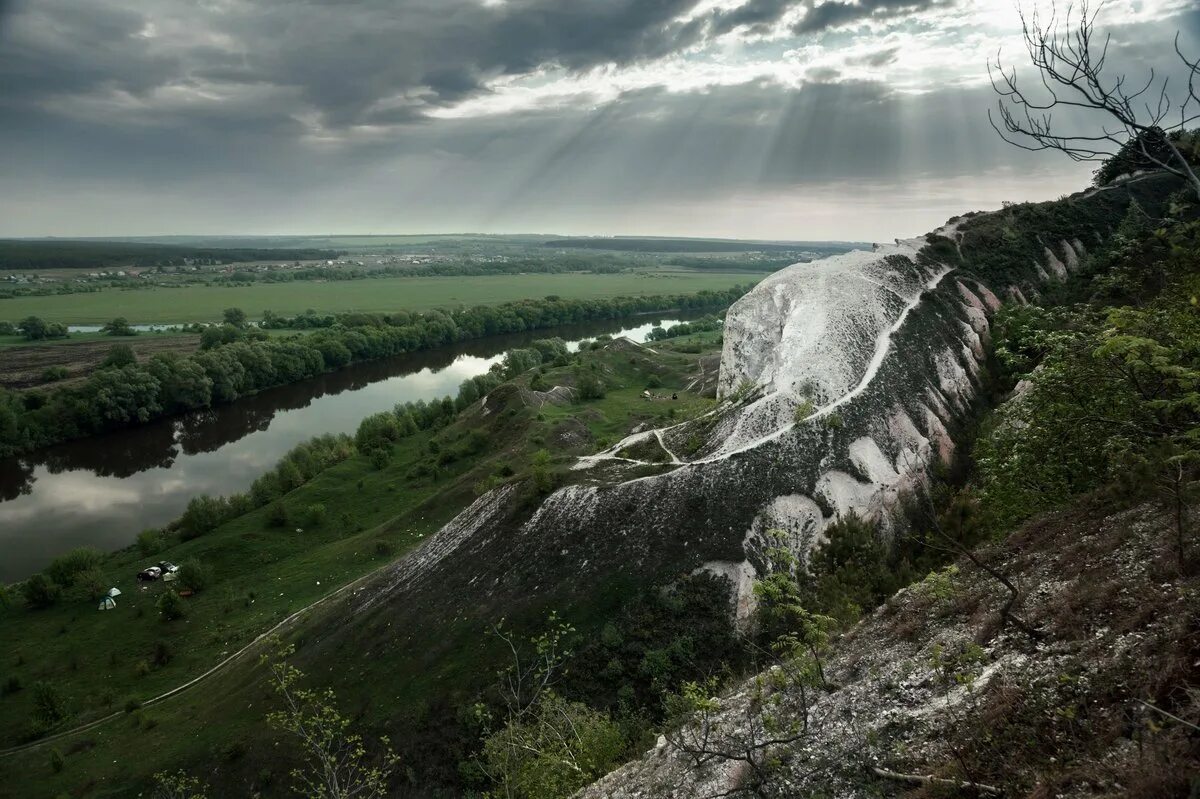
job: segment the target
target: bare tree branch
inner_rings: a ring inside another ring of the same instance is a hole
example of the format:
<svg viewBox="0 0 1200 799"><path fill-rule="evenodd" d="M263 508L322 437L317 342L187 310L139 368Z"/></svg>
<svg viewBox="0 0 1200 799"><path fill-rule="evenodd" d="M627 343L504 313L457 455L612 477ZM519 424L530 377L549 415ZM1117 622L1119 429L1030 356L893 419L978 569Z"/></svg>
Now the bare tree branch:
<svg viewBox="0 0 1200 799"><path fill-rule="evenodd" d="M1188 72L1186 94L1178 99L1171 97L1169 79L1151 69L1145 81L1129 84L1127 75L1121 74L1111 78L1104 75L1112 35L1105 36L1102 45L1094 41L1096 20L1103 3L1093 7L1084 0L1076 17L1073 5L1060 18L1052 1L1048 20L1044 21L1036 8L1029 14L1020 9L1023 43L1042 85L1042 97L1027 93L1019 83L1016 67L1005 67L1000 51L988 65L989 78L998 97L996 110L987 112L990 125L1004 141L1028 151L1056 150L1076 161L1104 161L1116 156L1132 141L1143 162L1185 179L1200 198L1200 179L1172 136L1186 131L1186 127L1200 119L1200 58L1185 57L1176 35L1174 50ZM1093 112L1105 119L1098 134L1069 133L1055 126L1051 112L1058 107ZM1180 121L1171 124L1166 121L1177 107ZM1162 149L1148 146L1148 140Z"/></svg>

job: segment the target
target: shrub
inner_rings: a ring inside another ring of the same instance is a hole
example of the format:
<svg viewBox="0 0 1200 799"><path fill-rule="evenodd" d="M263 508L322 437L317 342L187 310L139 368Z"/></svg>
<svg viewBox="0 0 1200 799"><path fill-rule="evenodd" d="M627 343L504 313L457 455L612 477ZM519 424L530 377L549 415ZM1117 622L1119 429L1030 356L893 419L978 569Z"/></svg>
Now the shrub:
<svg viewBox="0 0 1200 799"><path fill-rule="evenodd" d="M606 387L603 381L595 375L590 373L585 373L579 379L577 387L579 400L584 401L598 399L603 399L606 395Z"/></svg>
<svg viewBox="0 0 1200 799"><path fill-rule="evenodd" d="M289 525L290 521L290 517L285 505L281 501L277 501L271 505L268 515L268 521L270 525L277 527L284 527Z"/></svg>
<svg viewBox="0 0 1200 799"><path fill-rule="evenodd" d="M535 488L542 493L549 493L556 485L556 476L551 470L551 454L543 448L535 453L532 460L531 473Z"/></svg>
<svg viewBox="0 0 1200 799"><path fill-rule="evenodd" d="M391 447L380 447L371 451L369 458L371 465L377 470L383 470L390 464L392 456Z"/></svg>
<svg viewBox="0 0 1200 799"><path fill-rule="evenodd" d="M148 676L152 670L148 661L144 659L137 661L134 667L134 675L140 678ZM127 707L127 713L128 711L128 705Z"/></svg>
<svg viewBox="0 0 1200 799"><path fill-rule="evenodd" d="M108 353L100 365L100 369L115 368L122 368L128 366L135 365L137 362L136 356L132 348L126 344L119 344L110 348Z"/></svg>
<svg viewBox="0 0 1200 799"><path fill-rule="evenodd" d="M209 532L214 529L225 520L228 512L228 502L223 498L217 498L204 495L192 498L180 520L181 538L186 541Z"/></svg>
<svg viewBox="0 0 1200 799"><path fill-rule="evenodd" d="M37 608L45 608L55 604L61 597L63 588L42 573L34 573L22 586L22 591L28 603Z"/></svg>
<svg viewBox="0 0 1200 799"><path fill-rule="evenodd" d="M315 503L308 506L306 510L306 517L308 525L314 527L318 527L323 524L327 516L327 510L325 505L320 503Z"/></svg>
<svg viewBox="0 0 1200 799"><path fill-rule="evenodd" d="M0 687L0 696L10 695L18 692L23 688L22 684L18 676L14 675L10 675Z"/></svg>
<svg viewBox="0 0 1200 799"><path fill-rule="evenodd" d="M52 366L45 369L42 374L42 380L46 382L55 382L67 378L69 374L68 368L61 366Z"/></svg>
<svg viewBox="0 0 1200 799"><path fill-rule="evenodd" d="M173 656L172 650L168 642L158 638L156 641L152 657L154 665L161 668L169 663Z"/></svg>
<svg viewBox="0 0 1200 799"><path fill-rule="evenodd" d="M49 759L51 768L54 773L61 773L66 765L62 753L56 748L52 748L49 755Z"/></svg>
<svg viewBox="0 0 1200 799"><path fill-rule="evenodd" d="M55 582L64 587L71 587L79 573L97 568L100 562L101 556L100 552L94 548L82 547L73 550L55 559L46 569L47 576Z"/></svg>
<svg viewBox="0 0 1200 799"><path fill-rule="evenodd" d="M178 580L182 586L195 592L203 590L212 580L212 568L204 564L196 558L190 558L181 563L178 575Z"/></svg>
<svg viewBox="0 0 1200 799"><path fill-rule="evenodd" d="M155 528L148 528L137 535L137 545L140 553L144 556L150 556L158 553L164 548L163 531Z"/></svg>
<svg viewBox="0 0 1200 799"><path fill-rule="evenodd" d="M59 724L67 718L69 713L66 702L56 687L51 683L44 681L39 681L34 686L34 718L49 727Z"/></svg>
<svg viewBox="0 0 1200 799"><path fill-rule="evenodd" d="M93 567L77 573L74 578L74 593L83 598L94 601L105 595L106 591L104 573L99 569Z"/></svg>
<svg viewBox="0 0 1200 799"><path fill-rule="evenodd" d="M400 425L395 414L388 412L382 412L367 417L361 422L355 436L355 445L360 452L368 453L381 448L388 448L401 437Z"/></svg>
<svg viewBox="0 0 1200 799"><path fill-rule="evenodd" d="M166 621L171 621L181 618L186 615L183 599L173 591L168 591L161 595L156 604L156 606L162 618Z"/></svg>

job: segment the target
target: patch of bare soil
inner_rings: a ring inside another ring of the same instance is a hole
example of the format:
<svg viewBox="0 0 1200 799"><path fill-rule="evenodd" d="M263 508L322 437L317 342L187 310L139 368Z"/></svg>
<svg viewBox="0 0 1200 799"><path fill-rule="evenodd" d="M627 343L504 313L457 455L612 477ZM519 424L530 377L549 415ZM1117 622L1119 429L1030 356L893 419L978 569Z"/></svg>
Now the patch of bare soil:
<svg viewBox="0 0 1200 799"><path fill-rule="evenodd" d="M127 344L132 347L139 361L143 361L157 354L170 352L182 355L189 354L199 349L199 335L144 335L97 341L86 341L12 347L0 349L0 386L12 389L21 389L50 385L60 386L80 382L99 366L114 345ZM49 384L43 377L49 367L64 367L67 371L67 377Z"/></svg>

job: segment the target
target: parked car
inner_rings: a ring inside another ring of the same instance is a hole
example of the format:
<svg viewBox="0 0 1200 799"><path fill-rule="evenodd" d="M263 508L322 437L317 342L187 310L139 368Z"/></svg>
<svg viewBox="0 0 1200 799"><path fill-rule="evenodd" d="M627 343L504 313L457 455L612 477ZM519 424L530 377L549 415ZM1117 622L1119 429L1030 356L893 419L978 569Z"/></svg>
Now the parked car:
<svg viewBox="0 0 1200 799"><path fill-rule="evenodd" d="M163 561L158 564L158 567L164 574L169 573L173 574L179 572L179 566L167 561Z"/></svg>
<svg viewBox="0 0 1200 799"><path fill-rule="evenodd" d="M137 574L137 579L140 581L154 581L159 579L162 575L162 569L157 566L151 566L144 569Z"/></svg>

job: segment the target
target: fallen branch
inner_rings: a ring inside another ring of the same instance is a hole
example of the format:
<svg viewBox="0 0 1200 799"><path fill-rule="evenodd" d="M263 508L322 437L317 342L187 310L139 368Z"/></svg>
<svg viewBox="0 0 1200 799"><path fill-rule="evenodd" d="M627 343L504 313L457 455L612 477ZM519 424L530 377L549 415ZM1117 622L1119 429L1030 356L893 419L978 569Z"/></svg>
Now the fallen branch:
<svg viewBox="0 0 1200 799"><path fill-rule="evenodd" d="M931 785L941 785L959 788L968 788L973 789L980 793L992 795L1001 795L1002 791L996 787L979 783L937 777L930 775L907 774L891 771L877 767L872 767L872 771L876 776L886 779L918 785L926 786Z"/></svg>
<svg viewBox="0 0 1200 799"><path fill-rule="evenodd" d="M1181 718L1169 712L1142 700L1138 699L1137 702L1147 708L1188 727L1193 730L1200 731L1200 726Z"/></svg>

